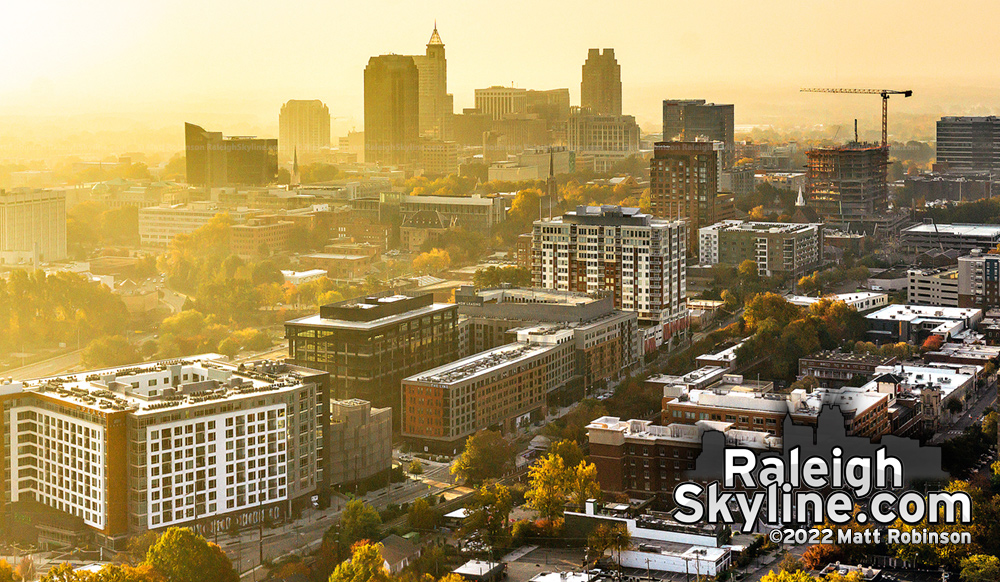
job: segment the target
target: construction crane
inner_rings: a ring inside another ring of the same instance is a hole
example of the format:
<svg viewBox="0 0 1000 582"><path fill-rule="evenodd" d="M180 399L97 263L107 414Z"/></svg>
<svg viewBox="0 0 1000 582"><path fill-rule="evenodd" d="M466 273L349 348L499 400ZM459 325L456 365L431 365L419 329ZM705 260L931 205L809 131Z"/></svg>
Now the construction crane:
<svg viewBox="0 0 1000 582"><path fill-rule="evenodd" d="M887 112L888 100L891 95L903 95L903 97L909 97L913 94L912 90L863 89L837 88L803 88L801 92L831 93L852 94L874 94L882 96L882 147L887 146Z"/></svg>

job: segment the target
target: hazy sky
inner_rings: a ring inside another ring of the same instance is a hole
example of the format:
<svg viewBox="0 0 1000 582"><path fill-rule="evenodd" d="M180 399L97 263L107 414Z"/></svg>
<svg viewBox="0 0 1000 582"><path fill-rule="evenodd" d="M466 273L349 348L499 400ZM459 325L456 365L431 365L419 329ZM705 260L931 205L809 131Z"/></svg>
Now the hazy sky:
<svg viewBox="0 0 1000 582"><path fill-rule="evenodd" d="M158 128L188 120L230 133L258 132L276 136L278 107L284 100L320 98L330 106L336 134L351 126L362 129L363 70L370 55L422 53L436 18L447 50L449 83L457 111L472 105L473 89L499 83L537 89L570 87L573 104L579 103L580 69L589 47L613 47L622 67L624 109L646 126L657 123L661 99L699 97L736 104L736 124L777 122L782 115L800 114L817 123L841 123L845 117L877 114L878 98L798 94L799 86L879 86L915 89L915 97L890 105L897 114L995 112L1000 104L1000 37L992 29L1000 14L1000 3L992 1L855 0L575 1L547 0L463 1L377 0L358 1L172 0L0 0L0 121L9 128L57 126L64 119L122 129L140 126Z"/></svg>

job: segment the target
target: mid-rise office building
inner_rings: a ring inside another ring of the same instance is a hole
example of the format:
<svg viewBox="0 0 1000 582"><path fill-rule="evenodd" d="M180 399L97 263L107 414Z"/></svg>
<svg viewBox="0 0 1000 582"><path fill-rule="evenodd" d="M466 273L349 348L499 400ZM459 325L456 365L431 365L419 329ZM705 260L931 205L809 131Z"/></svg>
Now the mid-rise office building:
<svg viewBox="0 0 1000 582"><path fill-rule="evenodd" d="M239 136L224 137L221 132L210 132L197 125L185 123L185 143L186 179L188 184L213 187L239 185L263 186L274 183L278 172L277 158L278 150L278 140Z"/></svg>
<svg viewBox="0 0 1000 582"><path fill-rule="evenodd" d="M401 55L382 55L370 59L364 73L365 85L364 122L365 162L392 165L401 165L413 163L419 159L419 73L412 57Z"/></svg>
<svg viewBox="0 0 1000 582"><path fill-rule="evenodd" d="M955 268L925 268L908 270L908 284L907 303L917 305L925 305L951 307L959 307L959 270Z"/></svg>
<svg viewBox="0 0 1000 582"><path fill-rule="evenodd" d="M488 116L494 121L503 119L507 114L522 114L526 112L527 104L527 90L519 88L496 86L483 89L475 89L474 94L475 109Z"/></svg>
<svg viewBox="0 0 1000 582"><path fill-rule="evenodd" d="M457 144L453 141L425 140L421 145L421 164L426 174L445 176L458 173L459 169Z"/></svg>
<svg viewBox="0 0 1000 582"><path fill-rule="evenodd" d="M663 140L692 142L702 140L712 142L716 141L724 144L721 156L722 167L727 168L733 166L735 153L734 128L734 106L730 104L720 104L708 103L704 100L663 100Z"/></svg>
<svg viewBox="0 0 1000 582"><path fill-rule="evenodd" d="M430 294L413 297L395 295L347 301L321 306L319 314L288 321L285 325L289 348L289 362L330 372L331 395L338 399L358 398L371 402L374 407L393 407L394 418L398 423L400 407L400 381L404 378L455 360L458 352L456 331L457 305L434 303Z"/></svg>
<svg viewBox="0 0 1000 582"><path fill-rule="evenodd" d="M699 229L699 249L700 265L724 264L736 266L747 260L755 261L760 276L789 276L797 278L818 266L822 257L822 225L803 223L780 223L728 220Z"/></svg>
<svg viewBox="0 0 1000 582"><path fill-rule="evenodd" d="M697 247L698 229L713 224L723 219L725 200L731 200L732 195L720 196L718 189L719 154L721 146L720 142L659 142L654 145L654 155L650 162L650 212L655 217L669 220L686 219L690 226L690 250L695 251Z"/></svg>
<svg viewBox="0 0 1000 582"><path fill-rule="evenodd" d="M936 163L943 166L947 172L963 174L982 173L1000 173L1000 117L990 116L986 117L943 117L936 123Z"/></svg>
<svg viewBox="0 0 1000 582"><path fill-rule="evenodd" d="M218 214L227 214L235 225L242 224L258 211L244 209L224 210L209 202L194 202L190 204L164 205L144 208L139 210L138 215L140 245L144 247L166 247L178 234L189 234L206 224Z"/></svg>
<svg viewBox="0 0 1000 582"><path fill-rule="evenodd" d="M888 194L886 180L886 170L888 162L888 148L875 144L852 143L838 147L816 148L807 152L807 202L824 222L839 224L846 230L857 231L863 229L865 223L870 223L878 216L886 213L888 205Z"/></svg>
<svg viewBox="0 0 1000 582"><path fill-rule="evenodd" d="M12 190L0 190L0 264L61 261L67 257L66 208L66 193L61 191L37 190L21 188Z"/></svg>
<svg viewBox="0 0 1000 582"><path fill-rule="evenodd" d="M281 107L279 115L279 136L278 140L279 152L287 158L293 158L295 154L312 155L318 154L322 149L330 147L330 116L328 107L321 100L289 100Z"/></svg>
<svg viewBox="0 0 1000 582"><path fill-rule="evenodd" d="M636 209L613 206L581 206L557 218L534 221L532 249L532 282L535 287L595 294L605 292L613 297L616 308L637 312L640 321L663 325L664 341L674 333L687 327L686 290L687 222L657 219Z"/></svg>
<svg viewBox="0 0 1000 582"><path fill-rule="evenodd" d="M59 543L51 535L85 544L89 539L106 548L123 549L129 536L173 526L191 527L206 535L266 519L280 520L311 504L310 498L329 483L325 453L328 395L326 373L274 362L234 365L218 361L221 356L207 355L2 384L0 390L4 434L0 478L0 520L27 520L38 528L42 543ZM74 518L57 521L53 528L37 503Z"/></svg>
<svg viewBox="0 0 1000 582"><path fill-rule="evenodd" d="M233 225L230 230L230 251L244 259L249 259L265 257L287 250L289 241L295 225L292 221L252 219L243 224Z"/></svg>
<svg viewBox="0 0 1000 582"><path fill-rule="evenodd" d="M608 172L613 165L631 156L639 154L639 128L633 116L619 115L598 115L582 108L572 108L567 125L567 147L575 153L579 164L589 159L595 172Z"/></svg>
<svg viewBox="0 0 1000 582"><path fill-rule="evenodd" d="M330 401L328 451L330 473L329 478L330 485L353 484L389 470L392 464L392 411L388 408L373 408L370 402L358 399Z"/></svg>
<svg viewBox="0 0 1000 582"><path fill-rule="evenodd" d="M930 335L937 335L947 341L954 335L968 329L974 329L983 318L983 310L975 308L963 308L893 304L865 316L870 328L868 332L869 338L879 344L888 343L906 342L919 345Z"/></svg>
<svg viewBox="0 0 1000 582"><path fill-rule="evenodd" d="M476 194L469 196L420 196L386 192L377 197L367 197L351 199L350 203L355 215L377 222L382 216L396 214L404 221L408 220L418 213L426 211L440 213L447 225L490 234L506 217L506 211L502 197L486 197Z"/></svg>
<svg viewBox="0 0 1000 582"><path fill-rule="evenodd" d="M821 387L836 388L855 381L859 378L863 378L866 382L871 380L875 377L878 367L896 364L897 358L893 356L883 356L876 354L844 352L837 350L825 350L799 358L799 378L810 376L815 377Z"/></svg>
<svg viewBox="0 0 1000 582"><path fill-rule="evenodd" d="M402 380L403 405L402 436L419 448L456 454L467 437L491 426L499 426L504 434L516 431L544 418L547 410L547 394L564 388L576 375L576 353L572 330L563 329L527 330L518 331L518 341L410 376Z"/></svg>
<svg viewBox="0 0 1000 582"><path fill-rule="evenodd" d="M597 115L622 116L622 95L621 68L615 57L614 49L608 48L602 50L594 48L588 50L588 56L582 68L581 97L581 107Z"/></svg>

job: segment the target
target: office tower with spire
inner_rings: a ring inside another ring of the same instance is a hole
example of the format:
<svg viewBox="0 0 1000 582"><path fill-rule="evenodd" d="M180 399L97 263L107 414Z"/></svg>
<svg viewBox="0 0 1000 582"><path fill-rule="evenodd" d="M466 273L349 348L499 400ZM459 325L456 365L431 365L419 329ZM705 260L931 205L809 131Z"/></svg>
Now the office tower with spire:
<svg viewBox="0 0 1000 582"><path fill-rule="evenodd" d="M622 115L622 94L621 71L620 66L615 58L614 49L607 48L602 51L593 47L588 51L588 56L582 68L581 97L581 107L599 115L618 116Z"/></svg>
<svg viewBox="0 0 1000 582"><path fill-rule="evenodd" d="M395 165L414 163L419 159L419 75L413 57L404 55L384 55L371 58L365 70L364 100L365 156L366 163L378 163Z"/></svg>
<svg viewBox="0 0 1000 582"><path fill-rule="evenodd" d="M424 55L415 55L411 57L418 70L419 88L419 132L422 137L441 140L451 139L451 120L453 113L453 96L447 92L447 65L445 53L445 46L438 32L436 22Z"/></svg>
<svg viewBox="0 0 1000 582"><path fill-rule="evenodd" d="M281 108L279 114L279 137L278 142L279 152L286 160L297 152L308 157L319 153L322 148L328 148L330 144L330 115L328 107L321 100L289 100Z"/></svg>

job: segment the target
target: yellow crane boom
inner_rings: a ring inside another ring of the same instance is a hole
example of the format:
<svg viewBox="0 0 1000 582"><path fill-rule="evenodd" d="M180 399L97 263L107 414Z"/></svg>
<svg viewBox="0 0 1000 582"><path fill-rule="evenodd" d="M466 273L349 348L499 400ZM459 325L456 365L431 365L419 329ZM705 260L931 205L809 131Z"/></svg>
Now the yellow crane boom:
<svg viewBox="0 0 1000 582"><path fill-rule="evenodd" d="M887 108L888 100L891 95L902 95L904 98L912 96L913 90L864 89L850 88L802 88L800 92L827 93L854 94L874 94L882 96L882 146L887 146Z"/></svg>

